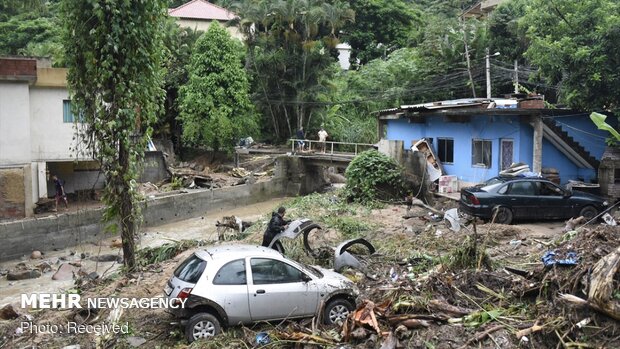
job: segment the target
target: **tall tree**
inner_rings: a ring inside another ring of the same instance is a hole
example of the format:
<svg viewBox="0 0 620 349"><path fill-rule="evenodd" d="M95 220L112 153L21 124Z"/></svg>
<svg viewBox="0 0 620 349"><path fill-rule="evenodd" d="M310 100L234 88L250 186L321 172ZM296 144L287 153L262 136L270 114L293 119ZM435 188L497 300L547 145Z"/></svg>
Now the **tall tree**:
<svg viewBox="0 0 620 349"><path fill-rule="evenodd" d="M214 22L208 30L199 38L194 47L188 68L189 78L188 83L180 88L180 118L183 123L183 141L190 145L207 146L216 151L221 149L232 150L238 139L244 136L254 135L257 128L253 106L249 98L249 83L243 67L241 55L243 48L240 42L232 38L226 29Z"/></svg>
<svg viewBox="0 0 620 349"><path fill-rule="evenodd" d="M65 0L62 4L62 16L64 24L63 42L66 52L66 60L69 72L67 77L73 104L84 116L86 123L85 139L95 159L99 161L106 180L103 200L106 205L104 217L108 230L121 230L125 266L129 272L135 268L135 233L140 216L136 184L137 171L154 121L163 101L164 93L162 87L162 60L164 49L162 38L166 14L166 0L135 1L113 0Z"/></svg>
<svg viewBox="0 0 620 349"><path fill-rule="evenodd" d="M178 96L180 87L186 84L188 80L188 74L187 69L189 66L191 51L195 43L202 32L190 28L180 27L173 18L167 21L165 40L167 56L165 60L165 68L164 87L166 91L166 98L163 115L153 127L155 131L152 136L172 140L174 146L177 151L183 150L181 143L182 123L178 118L179 114L179 100Z"/></svg>
<svg viewBox="0 0 620 349"><path fill-rule="evenodd" d="M315 115L323 109L322 105L317 105L318 95L327 89L325 76L330 73L330 66L335 63L335 59L330 53L337 43L339 30L345 22L353 20L353 14L347 4L336 1L285 0L272 1L266 0L250 0L235 4L234 9L240 17L239 24L241 31L247 34L248 56L246 67L252 72L255 93L254 99L266 118L263 131L273 134L273 140L281 140L290 135L300 126L308 127L312 122Z"/></svg>
<svg viewBox="0 0 620 349"><path fill-rule="evenodd" d="M577 0L533 0L528 8L527 14L521 19L520 25L526 28L530 45L526 52L526 56L531 62L539 67L542 75L552 84L558 84L560 101L577 109L590 110L606 109L616 111L620 110L620 75L617 70L620 63L620 3L615 0L591 0L587 1Z"/></svg>

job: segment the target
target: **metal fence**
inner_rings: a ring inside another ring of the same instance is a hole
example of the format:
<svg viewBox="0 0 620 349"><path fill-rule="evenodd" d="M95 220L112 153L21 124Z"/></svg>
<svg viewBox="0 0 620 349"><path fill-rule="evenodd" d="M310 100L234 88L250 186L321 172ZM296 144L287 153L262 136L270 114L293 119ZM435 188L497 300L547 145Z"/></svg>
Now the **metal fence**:
<svg viewBox="0 0 620 349"><path fill-rule="evenodd" d="M317 140L299 139L290 139L291 145L291 153L296 154L308 152L309 153L328 154L332 155L337 154L354 154L356 155L360 152L373 148L375 144L358 143L340 142L328 141L322 142Z"/></svg>

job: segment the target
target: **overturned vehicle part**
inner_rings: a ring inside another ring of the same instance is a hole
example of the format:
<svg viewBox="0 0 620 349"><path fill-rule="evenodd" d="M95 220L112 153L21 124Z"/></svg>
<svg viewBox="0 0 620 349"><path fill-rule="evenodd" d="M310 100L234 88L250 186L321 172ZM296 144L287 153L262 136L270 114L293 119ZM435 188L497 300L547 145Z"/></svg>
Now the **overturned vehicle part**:
<svg viewBox="0 0 620 349"><path fill-rule="evenodd" d="M284 254L284 248L280 240L284 238L294 239L303 234L303 241L304 251L310 256L314 258L326 258L324 248L313 248L310 244L309 237L310 233L316 230L322 230L321 226L308 219L299 219L289 223L288 228L275 236L269 246ZM328 254L330 257L333 249L334 253L334 270L338 272L347 267L353 268L364 272L368 264L363 258L363 256L348 252L351 247L359 245L364 246L368 251L367 256L372 256L376 251L375 247L367 240L363 238L357 238L344 241L335 248L328 248Z"/></svg>
<svg viewBox="0 0 620 349"><path fill-rule="evenodd" d="M300 219L292 221L288 224L288 228L283 231L275 236L268 247L273 248L284 254L284 249L280 240L283 238L296 239L299 235L303 234L303 244L305 252L311 256L317 258L318 254L311 248L308 240L308 236L312 231L316 229L321 230L321 226L320 226L309 219Z"/></svg>
<svg viewBox="0 0 620 349"><path fill-rule="evenodd" d="M348 251L349 248L356 245L361 245L367 248L369 256L374 254L376 250L370 242L363 238L357 238L342 242L335 250L334 265L334 270L339 272L345 267L350 267L362 271L366 270L366 265L365 261L361 260L360 257L349 252Z"/></svg>

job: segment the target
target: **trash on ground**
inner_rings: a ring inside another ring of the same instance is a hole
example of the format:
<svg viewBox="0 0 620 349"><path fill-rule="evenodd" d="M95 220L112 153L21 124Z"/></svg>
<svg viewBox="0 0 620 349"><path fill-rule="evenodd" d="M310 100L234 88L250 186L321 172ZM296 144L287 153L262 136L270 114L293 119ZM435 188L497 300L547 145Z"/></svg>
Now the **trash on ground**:
<svg viewBox="0 0 620 349"><path fill-rule="evenodd" d="M545 267L546 266L559 265L570 266L578 264L578 258L576 252L567 252L565 258L558 258L558 257L555 251L547 251L541 259Z"/></svg>

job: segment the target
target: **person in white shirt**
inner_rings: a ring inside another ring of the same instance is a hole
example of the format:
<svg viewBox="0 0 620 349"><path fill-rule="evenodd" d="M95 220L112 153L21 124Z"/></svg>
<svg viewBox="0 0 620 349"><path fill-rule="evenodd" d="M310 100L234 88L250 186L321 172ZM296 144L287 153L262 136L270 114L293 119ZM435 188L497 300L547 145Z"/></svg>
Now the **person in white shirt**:
<svg viewBox="0 0 620 349"><path fill-rule="evenodd" d="M319 141L319 145L323 153L325 153L326 141L327 136L328 138L328 134L322 127L318 133Z"/></svg>

